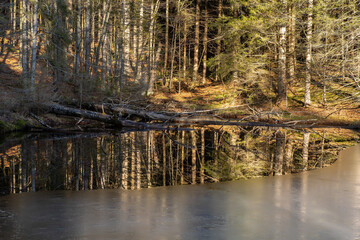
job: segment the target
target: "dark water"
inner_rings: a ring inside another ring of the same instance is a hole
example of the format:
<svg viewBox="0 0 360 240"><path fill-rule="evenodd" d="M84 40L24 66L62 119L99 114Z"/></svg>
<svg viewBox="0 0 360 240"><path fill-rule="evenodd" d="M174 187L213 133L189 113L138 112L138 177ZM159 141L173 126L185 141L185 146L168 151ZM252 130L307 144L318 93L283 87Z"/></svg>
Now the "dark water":
<svg viewBox="0 0 360 240"><path fill-rule="evenodd" d="M13 194L0 197L0 239L159 239L269 239L284 240L293 239L354 240L360 238L360 145L341 151L339 160L331 166L321 169L282 176L273 176L253 179L218 183L161 187L131 191L120 189L85 191L60 191ZM257 136L269 136L268 141L259 143L258 150L253 150L253 161L264 161L269 165L271 160L262 160L261 156L270 152L259 150L269 148L277 149L280 141L272 130L265 130ZM292 133L283 130L286 135L286 144L290 138L293 143L293 161L290 165L292 170L301 164L303 148L303 132ZM65 187L66 169L76 170L76 165L68 165L58 170L59 175L49 174L42 184L39 175L35 174L36 190L48 187L55 179ZM325 141L324 152L330 155L346 145L346 133L335 132L326 134L332 143ZM307 166L319 165L319 152L310 149L323 149L313 132L310 137L308 160ZM83 175L71 175L71 188L76 188L76 176L79 176L79 190L85 187L84 169ZM41 166L51 166L51 160L34 160L37 172ZM147 172L135 176L133 185L129 169L127 183L129 188L137 184L136 176L145 176ZM239 158L234 158L237 167L246 152L244 148L239 148ZM164 135L155 132L154 140L161 143ZM184 171L187 181L191 181L191 168ZM151 176L161 184L163 175L156 177L155 172L151 172ZM110 160L104 160L104 165L114 173L114 168L110 168ZM243 147L246 143L241 136L236 145ZM172 176L166 167L166 182ZM250 146L257 137L253 137L246 142ZM143 177L140 186L147 185L146 177ZM140 137L146 133L128 133ZM196 181L200 181L200 173L197 169ZM162 155L161 148L157 150L159 155L159 163ZM68 144L78 140L61 140ZM51 149L49 145L39 144L45 149ZM78 169L83 166L84 158L79 162ZM131 157L127 156L129 163L128 168L131 168ZM209 158L205 161L212 162L215 158ZM165 143L174 142L165 138ZM170 152L168 144L164 149ZM198 148L201 157L201 144ZM52 150L46 154L54 154ZM208 148L216 147L209 144ZM138 145L146 144L140 141ZM146 166L146 160L141 165ZM272 168L266 168L266 173ZM111 187L105 184L104 188ZM221 146L226 149L226 145Z"/></svg>
<svg viewBox="0 0 360 240"><path fill-rule="evenodd" d="M340 150L358 140L358 134L337 129L316 131L276 129L256 127L251 128L194 129L193 131L151 131L118 133L111 135L41 135L33 134L15 144L11 145L0 154L0 195L28 192L63 190L126 189L131 190L159 186L197 184L238 179L246 179L271 175L279 175L327 166L335 161Z"/></svg>

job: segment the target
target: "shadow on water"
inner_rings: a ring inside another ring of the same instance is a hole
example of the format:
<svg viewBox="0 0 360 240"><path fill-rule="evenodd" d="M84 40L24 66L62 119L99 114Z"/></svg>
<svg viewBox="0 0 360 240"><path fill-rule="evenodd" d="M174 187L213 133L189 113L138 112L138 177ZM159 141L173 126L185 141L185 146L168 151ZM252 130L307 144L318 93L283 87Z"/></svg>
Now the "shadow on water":
<svg viewBox="0 0 360 240"><path fill-rule="evenodd" d="M136 189L160 186L194 184L252 178L271 175L281 175L328 166L337 159L338 152L347 146L354 144L358 138L358 134L348 130L332 129L314 131L259 127L243 128L226 127L220 129L196 128L192 131L154 131L126 132L109 135L90 134L78 135L32 135L21 140L13 146L0 153L0 195L14 194L24 192L63 190L122 189Z"/></svg>

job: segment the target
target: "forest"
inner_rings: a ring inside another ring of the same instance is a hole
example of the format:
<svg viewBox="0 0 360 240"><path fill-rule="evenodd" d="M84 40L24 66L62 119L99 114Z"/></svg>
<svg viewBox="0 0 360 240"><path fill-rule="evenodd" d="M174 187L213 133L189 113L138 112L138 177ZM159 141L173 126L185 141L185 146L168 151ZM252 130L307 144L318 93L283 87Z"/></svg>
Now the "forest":
<svg viewBox="0 0 360 240"><path fill-rule="evenodd" d="M271 0L98 0L8 0L0 3L0 55L0 110L2 130L17 128L33 123L50 128L61 121L45 114L52 113L77 117L77 124L84 118L127 126L139 121L152 120L168 122L192 111L193 115L203 115L224 119L235 119L276 123L314 123L334 125L358 125L360 54L359 42L360 8L358 1L336 0L283 0L279 1ZM130 124L123 119L131 119ZM145 128L149 125L140 125Z"/></svg>

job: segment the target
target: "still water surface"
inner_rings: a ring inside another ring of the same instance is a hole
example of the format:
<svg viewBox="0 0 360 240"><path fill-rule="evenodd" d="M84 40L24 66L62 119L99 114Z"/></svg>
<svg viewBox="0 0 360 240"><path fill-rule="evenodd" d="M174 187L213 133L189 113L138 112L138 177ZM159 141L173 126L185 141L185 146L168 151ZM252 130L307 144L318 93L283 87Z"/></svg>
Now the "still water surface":
<svg viewBox="0 0 360 240"><path fill-rule="evenodd" d="M193 185L189 183L212 182L237 178L251 178L257 176L282 174L299 171L303 168L314 168L327 165L347 143L346 136L354 142L358 134L340 133L335 130L329 133L321 132L310 133L308 141L307 132L257 128L253 129L230 129L213 131L202 129L189 132L135 132L109 136L84 138L62 138L30 139L2 155L2 190L7 196L0 197L0 239L236 239L360 239L360 147L353 147L341 152L339 161L327 168L294 174L228 182ZM164 184L177 186L153 187ZM148 188L143 190L129 191L136 188ZM30 193L18 193L26 191L37 191ZM83 191L95 188L99 190Z"/></svg>

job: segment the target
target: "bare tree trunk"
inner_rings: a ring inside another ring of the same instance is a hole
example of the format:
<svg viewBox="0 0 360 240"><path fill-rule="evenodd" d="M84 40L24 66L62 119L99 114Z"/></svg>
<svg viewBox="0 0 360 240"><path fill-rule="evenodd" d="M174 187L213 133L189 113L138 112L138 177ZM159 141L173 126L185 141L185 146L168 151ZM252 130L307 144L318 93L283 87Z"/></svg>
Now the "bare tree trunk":
<svg viewBox="0 0 360 240"><path fill-rule="evenodd" d="M172 83L174 72L174 64L176 51L177 37L177 24L173 31L173 35L171 49L172 49L171 54L171 65L170 74L169 85L169 89L170 91L172 87Z"/></svg>
<svg viewBox="0 0 360 240"><path fill-rule="evenodd" d="M137 78L138 70L138 46L139 34L138 29L139 19L137 16L137 6L134 5L133 8L133 16L130 16L132 28L132 30L130 33L131 44L131 48L132 58L130 62L132 63L131 66L131 67L134 71L133 72L133 78L137 84L138 80Z"/></svg>
<svg viewBox="0 0 360 240"><path fill-rule="evenodd" d="M102 23L101 24L99 20L98 26L99 30L98 35L98 42L97 47L95 52L95 56L93 65L95 66L93 70L94 70L95 73L93 74L97 75L98 65L99 59L101 52L102 47L104 47L105 43L104 39L107 32L108 27L108 23L110 15L111 9L111 1L107 0L106 3L106 11L102 19ZM100 13L100 9L99 12L98 18L100 19L101 14Z"/></svg>
<svg viewBox="0 0 360 240"><path fill-rule="evenodd" d="M155 33L154 35L155 23L155 18L156 8L154 3L153 0L151 0L150 22L149 31L149 35L148 54L148 59L147 64L148 74L147 72L148 77L147 81L148 83L146 95L150 95L154 93L153 91L154 83L152 77L152 71L154 62L153 59L154 59L153 55L155 54L154 51L154 41Z"/></svg>
<svg viewBox="0 0 360 240"><path fill-rule="evenodd" d="M289 69L289 81L286 86L290 86L290 85L295 83L296 78L295 74L296 70L296 54L295 50L296 38L296 8L295 3L292 3L292 4L289 9L289 36L289 46L288 53L289 59L288 57Z"/></svg>
<svg viewBox="0 0 360 240"><path fill-rule="evenodd" d="M146 94L146 95L150 95L154 93L154 88L156 75L156 71L158 66L158 62L160 61L160 55L162 47L161 43L159 43L157 51L155 55L155 59L156 60L152 61L153 66L152 64L150 72L150 77L148 87Z"/></svg>
<svg viewBox="0 0 360 240"><path fill-rule="evenodd" d="M311 71L312 51L312 29L313 25L312 21L313 11L313 0L308 0L308 17L307 21L306 38L306 62L305 83L305 88L304 105L306 106L310 106L311 104L310 88L311 84Z"/></svg>
<svg viewBox="0 0 360 240"><path fill-rule="evenodd" d="M85 75L85 79L89 79L90 73L89 75L90 61L91 43L90 44L91 25L91 9L90 0L86 0L85 5L85 38L84 42L85 56L85 70L84 68Z"/></svg>
<svg viewBox="0 0 360 240"><path fill-rule="evenodd" d="M199 42L200 37L199 35L200 19L200 0L196 0L196 4L195 23L195 35L194 54L193 73L193 83L194 85L197 81L199 64L199 58L198 54L199 50Z"/></svg>
<svg viewBox="0 0 360 240"><path fill-rule="evenodd" d="M12 9L12 24L13 32L16 32L17 22L17 0L14 0L13 3L13 5L11 9Z"/></svg>
<svg viewBox="0 0 360 240"><path fill-rule="evenodd" d="M24 83L25 88L29 88L28 80L29 82L29 32L29 28L30 26L28 17L29 7L29 0L22 0L21 5L22 12L21 19L22 25L21 34L22 50L21 48L22 59L21 64L22 62L22 75Z"/></svg>
<svg viewBox="0 0 360 240"><path fill-rule="evenodd" d="M187 23L188 22L184 21L184 25L183 40L184 44L183 51L183 80L185 83L186 79L187 63ZM179 93L181 93L180 87L179 89Z"/></svg>
<svg viewBox="0 0 360 240"><path fill-rule="evenodd" d="M102 89L106 89L106 82L108 67L107 69L108 62L108 58L109 58L107 49L108 49L109 38L108 34L109 35L108 31L109 27L106 27L106 31L105 31L103 36L104 42L102 46L102 85ZM107 8L106 3L104 0L103 7L104 16L105 18L105 13ZM108 21L107 19L107 23L108 25Z"/></svg>
<svg viewBox="0 0 360 240"><path fill-rule="evenodd" d="M165 46L164 67L164 71L165 85L167 85L167 65L168 61L169 43L169 0L166 0L166 16L165 22L166 20L165 33Z"/></svg>
<svg viewBox="0 0 360 240"><path fill-rule="evenodd" d="M122 71L121 73L122 77L121 78L121 82L126 83L128 79L128 77L130 73L130 24L129 5L127 0L123 0L122 7L123 5L123 40L122 44L123 50Z"/></svg>
<svg viewBox="0 0 360 240"><path fill-rule="evenodd" d="M25 18L24 14L23 1L26 1L24 0L19 0L19 30L20 34L19 49L19 66L22 67L22 63L23 43L24 25L24 18Z"/></svg>
<svg viewBox="0 0 360 240"><path fill-rule="evenodd" d="M75 55L74 74L74 78L78 81L76 82L79 86L81 85L79 76L80 66L80 61L81 43L81 34L82 30L81 27L81 23L82 13L81 15L82 9L82 4L81 0L78 0L77 13L77 18L76 37L76 46ZM80 91L81 93L81 88Z"/></svg>
<svg viewBox="0 0 360 240"><path fill-rule="evenodd" d="M35 0L34 5L35 3L34 9L33 22L34 20L33 26L33 30L32 49L31 70L30 92L31 98L34 98L35 77L36 73L36 62L37 58L36 54L37 46L37 35L38 23L37 25L38 17L38 0Z"/></svg>
<svg viewBox="0 0 360 240"><path fill-rule="evenodd" d="M280 105L282 105L284 101L287 106L286 100L287 102L286 79L286 21L284 20L282 24L282 26L280 26L279 36L280 40L279 45L279 69L278 90L278 98ZM285 15L284 19L286 19L287 7L287 0L282 0L283 14Z"/></svg>
<svg viewBox="0 0 360 240"><path fill-rule="evenodd" d="M219 25L218 30L216 44L217 42L216 56L219 56L221 52L221 39L222 29L221 25ZM220 19L222 16L223 7L222 2L224 0L218 0L218 18ZM220 80L219 70L221 66L220 66L221 64L219 60L216 69L216 81Z"/></svg>
<svg viewBox="0 0 360 240"><path fill-rule="evenodd" d="M143 80L143 64L144 66L143 60L144 48L143 50L144 42L144 0L141 0L140 7L139 20L139 24L138 45L139 54L138 52L138 58L137 71L136 69L137 75L137 79L138 81ZM138 71L138 68L140 68L140 71Z"/></svg>
<svg viewBox="0 0 360 240"><path fill-rule="evenodd" d="M208 0L205 0L205 7L204 12L205 10L204 17L204 25L203 42L203 53L204 51L203 57L203 61L202 59L203 65L202 84L205 84L206 82L207 64L207 44L208 38L207 40L208 30Z"/></svg>

